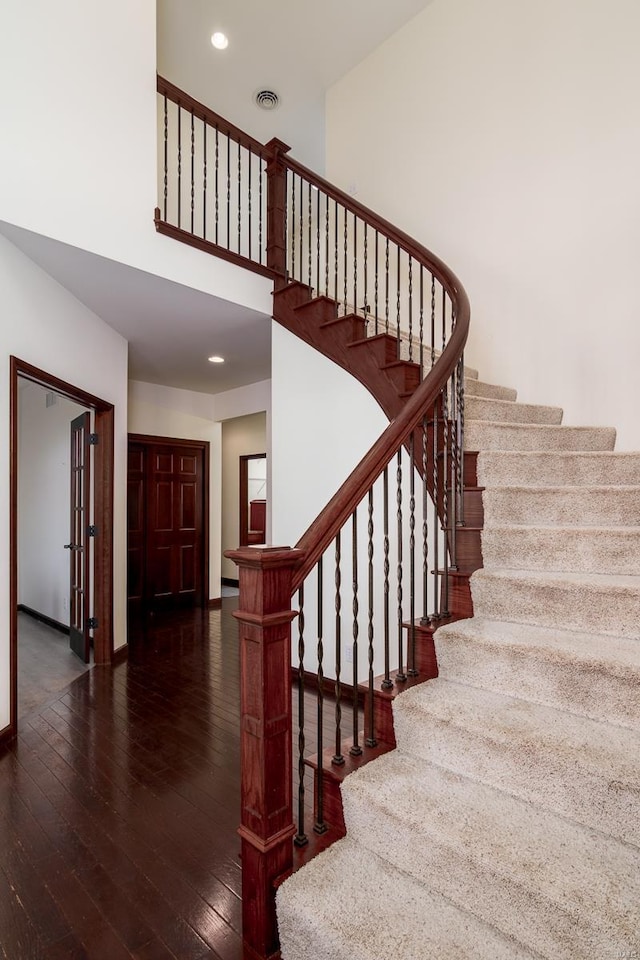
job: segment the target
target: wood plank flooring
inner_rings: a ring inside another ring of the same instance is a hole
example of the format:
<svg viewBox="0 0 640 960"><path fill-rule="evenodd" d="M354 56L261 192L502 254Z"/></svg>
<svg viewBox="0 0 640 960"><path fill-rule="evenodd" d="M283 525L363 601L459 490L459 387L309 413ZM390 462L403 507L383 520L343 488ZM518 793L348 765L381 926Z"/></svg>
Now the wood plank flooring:
<svg viewBox="0 0 640 960"><path fill-rule="evenodd" d="M79 678L41 709L21 719L18 741L0 756L0 955L7 960L205 960L238 960L242 957L239 842L236 831L239 820L239 726L237 629L231 613L237 601L225 599L222 611L199 612L159 621L133 637L129 661L114 668L96 667Z"/></svg>

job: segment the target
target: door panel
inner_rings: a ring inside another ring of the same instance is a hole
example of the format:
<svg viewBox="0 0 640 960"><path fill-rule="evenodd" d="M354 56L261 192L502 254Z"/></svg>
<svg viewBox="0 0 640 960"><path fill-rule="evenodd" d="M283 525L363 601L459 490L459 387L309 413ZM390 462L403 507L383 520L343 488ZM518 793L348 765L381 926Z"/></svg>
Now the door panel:
<svg viewBox="0 0 640 960"><path fill-rule="evenodd" d="M130 603L138 607L142 606L146 571L145 538L146 510L146 501L144 487L145 463L145 451L142 446L130 444L128 454L127 512L128 520L128 542L127 595Z"/></svg>
<svg viewBox="0 0 640 960"><path fill-rule="evenodd" d="M129 508L129 600L138 602L147 608L159 610L202 603L204 593L204 450L147 442L130 442L129 474L130 496L136 500ZM144 510L139 507L140 481L144 492ZM137 531L142 512L144 533L141 538ZM144 585L141 596L134 588L140 582L140 574ZM138 446L144 446L144 457L140 460ZM144 561L140 555L141 545L144 553Z"/></svg>
<svg viewBox="0 0 640 960"><path fill-rule="evenodd" d="M70 649L85 662L89 662L90 654L89 618L90 614L89 573L89 546L88 537L90 489L90 412L85 412L71 422L71 449L70 542L68 546L70 553Z"/></svg>

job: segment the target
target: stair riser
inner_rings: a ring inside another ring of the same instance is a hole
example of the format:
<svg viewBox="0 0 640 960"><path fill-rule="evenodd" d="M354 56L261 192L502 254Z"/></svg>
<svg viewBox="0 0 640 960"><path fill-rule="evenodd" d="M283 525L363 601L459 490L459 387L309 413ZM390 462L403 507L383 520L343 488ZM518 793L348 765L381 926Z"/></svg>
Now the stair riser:
<svg viewBox="0 0 640 960"><path fill-rule="evenodd" d="M610 635L640 639L640 622L638 618L640 607L640 589L612 590L595 586L586 587L560 581L544 584L513 579L485 577L481 570L482 577L475 574L470 583L475 615L491 619L525 623L553 625L561 629L582 630Z"/></svg>
<svg viewBox="0 0 640 960"><path fill-rule="evenodd" d="M638 485L640 475L640 454L577 453L570 456L550 451L540 454L521 452L487 452L480 453L478 460L478 484L489 487L510 485L573 486Z"/></svg>
<svg viewBox="0 0 640 960"><path fill-rule="evenodd" d="M468 397L479 397L509 401L516 401L518 392L514 389L497 385L486 383L482 381L471 379L465 379L465 395Z"/></svg>
<svg viewBox="0 0 640 960"><path fill-rule="evenodd" d="M544 648L518 646L507 650L503 645L492 645L490 638L482 644L476 638L472 644L466 636L457 637L450 627L444 635L443 631L436 635L436 644L439 674L443 678L575 713L602 722L608 722L640 730L640 661L637 671L624 676L607 670L607 664L572 659L559 653L553 656Z"/></svg>
<svg viewBox="0 0 640 960"><path fill-rule="evenodd" d="M617 574L626 575L640 569L640 530L633 531L617 528L604 529L592 528L527 528L486 526L482 535L482 553L485 569L546 570L564 572L575 572Z"/></svg>
<svg viewBox="0 0 640 960"><path fill-rule="evenodd" d="M640 825L635 814L637 783L622 783L615 789L611 789L614 771L583 762L569 751L555 752L538 740L525 743L494 727L487 731L457 726L424 709L418 717L415 712L409 714L409 721L400 707L395 712L396 739L400 750L406 749L414 756L476 781L500 789L507 783L512 795L611 835L623 841L640 846Z"/></svg>
<svg viewBox="0 0 640 960"><path fill-rule="evenodd" d="M426 823L424 833L415 825L399 819L381 809L372 790L350 790L347 782L343 794L347 827L350 838L439 893L485 922L497 927L517 942L530 945L548 960L592 960L595 951L605 951L611 948L611 936L586 925L577 933L574 918L550 899L541 899L533 885L526 886L526 876L513 878L498 874L490 857L481 863L470 858L466 847L441 835L437 829L427 830L430 824ZM546 922L540 925L541 912Z"/></svg>
<svg viewBox="0 0 640 960"><path fill-rule="evenodd" d="M554 407L532 405L467 396L465 402L465 415L467 423L472 420L533 424L540 424L559 425L562 421L562 409Z"/></svg>
<svg viewBox="0 0 640 960"><path fill-rule="evenodd" d="M541 451L551 450L580 451L612 451L615 443L615 430L604 428L551 427L502 424L489 424L471 421L466 424L465 435L465 449L484 451L511 451L518 450Z"/></svg>
<svg viewBox="0 0 640 960"><path fill-rule="evenodd" d="M537 488L533 490L522 487L507 488L487 487L483 500L487 524L553 524L605 526L640 526L640 487L630 488L607 488L603 489L573 488L569 490Z"/></svg>

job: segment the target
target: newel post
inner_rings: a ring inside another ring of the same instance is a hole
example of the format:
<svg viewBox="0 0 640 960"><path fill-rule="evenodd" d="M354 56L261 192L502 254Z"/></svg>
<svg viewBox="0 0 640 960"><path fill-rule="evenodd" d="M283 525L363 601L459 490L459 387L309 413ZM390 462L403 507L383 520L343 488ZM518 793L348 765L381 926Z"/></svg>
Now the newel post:
<svg viewBox="0 0 640 960"><path fill-rule="evenodd" d="M267 182L267 266L282 276L284 282L287 270L286 241L286 214L287 210L286 181L286 166L282 158L291 148L278 139L274 138L266 144L266 148L269 152L269 159L266 166Z"/></svg>
<svg viewBox="0 0 640 960"><path fill-rule="evenodd" d="M291 673L291 622L297 613L291 609L292 578L304 555L301 551L289 548L246 548L224 553L238 565L240 590L239 608L233 614L239 620L241 684L241 812L243 927L245 957L263 960L277 954L278 937L275 913L275 880L292 868L292 839L295 832L292 804Z"/></svg>

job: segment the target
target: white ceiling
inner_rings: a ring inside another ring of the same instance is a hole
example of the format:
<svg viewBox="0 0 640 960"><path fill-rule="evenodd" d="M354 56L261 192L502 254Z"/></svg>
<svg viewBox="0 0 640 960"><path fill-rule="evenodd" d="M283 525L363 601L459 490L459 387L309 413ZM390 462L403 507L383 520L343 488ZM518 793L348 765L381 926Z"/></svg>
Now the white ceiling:
<svg viewBox="0 0 640 960"><path fill-rule="evenodd" d="M324 106L326 90L432 0L270 0L157 0L158 32L158 73L264 143L275 135L292 147L292 156L321 173L324 167ZM267 88L277 92L282 102L276 110L266 111L254 105L255 92ZM225 51L216 51L209 42L213 32L220 30L229 37L229 45Z"/></svg>
<svg viewBox="0 0 640 960"><path fill-rule="evenodd" d="M290 145L295 158L322 173L324 165L324 102L326 89L432 0L273 0L268 4L261 0L158 0L158 73L264 143L276 135ZM0 232L129 341L129 375L133 379L214 394L271 377L269 317L56 241L0 222ZM267 87L277 91L282 102L275 111L261 111L252 100L257 90ZM229 48L219 53L209 43L214 30L223 30L229 37ZM208 364L206 357L215 353L225 357L225 364Z"/></svg>

